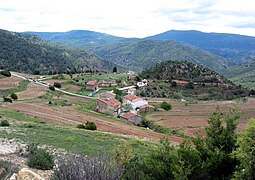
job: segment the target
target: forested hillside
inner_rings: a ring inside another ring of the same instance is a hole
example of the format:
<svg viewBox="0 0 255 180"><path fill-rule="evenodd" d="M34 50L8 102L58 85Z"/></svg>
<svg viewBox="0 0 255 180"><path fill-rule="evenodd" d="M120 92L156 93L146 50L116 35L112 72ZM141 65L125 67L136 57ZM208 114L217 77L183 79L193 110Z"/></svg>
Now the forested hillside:
<svg viewBox="0 0 255 180"><path fill-rule="evenodd" d="M26 72L31 73L35 71L43 73L55 72L64 71L70 71L77 72L84 71L90 69L107 69L108 67L112 68L110 63L105 62L92 53L85 50L77 49L73 49L57 45L41 39L37 36L18 33L0 30L0 68L3 69Z"/></svg>

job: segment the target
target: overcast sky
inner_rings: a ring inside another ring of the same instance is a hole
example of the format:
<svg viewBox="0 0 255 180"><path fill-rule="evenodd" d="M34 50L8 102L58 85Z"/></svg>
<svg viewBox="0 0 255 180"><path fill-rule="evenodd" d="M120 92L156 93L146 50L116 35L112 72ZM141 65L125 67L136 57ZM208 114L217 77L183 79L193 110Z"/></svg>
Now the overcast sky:
<svg viewBox="0 0 255 180"><path fill-rule="evenodd" d="M231 33L255 36L255 0L0 0L0 29L4 29L17 32L28 31L57 32L62 32L72 30L89 30L101 32L124 37L144 37L164 32L168 30L198 30L206 32L220 32Z"/></svg>

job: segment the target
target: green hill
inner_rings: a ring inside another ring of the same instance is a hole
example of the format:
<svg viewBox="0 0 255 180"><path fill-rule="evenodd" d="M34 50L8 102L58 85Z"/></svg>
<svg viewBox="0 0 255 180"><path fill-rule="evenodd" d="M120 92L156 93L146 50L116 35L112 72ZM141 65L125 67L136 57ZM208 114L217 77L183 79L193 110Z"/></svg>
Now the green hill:
<svg viewBox="0 0 255 180"><path fill-rule="evenodd" d="M194 100L192 99L207 100L215 99L220 100L229 100L237 98L244 97L249 95L249 91L241 86L237 86L230 81L225 78L214 71L200 65L195 64L188 62L167 61L159 64L155 66L145 70L140 73L140 79L148 79L149 82L148 85L138 89L139 96L150 97L168 97L172 98Z"/></svg>
<svg viewBox="0 0 255 180"><path fill-rule="evenodd" d="M42 73L69 71L77 72L84 71L90 69L99 69L112 68L112 64L101 60L101 59L92 53L84 50L78 49L73 49L54 44L45 40L41 39L37 36L0 30L0 69L5 69L30 73L35 71L39 71Z"/></svg>

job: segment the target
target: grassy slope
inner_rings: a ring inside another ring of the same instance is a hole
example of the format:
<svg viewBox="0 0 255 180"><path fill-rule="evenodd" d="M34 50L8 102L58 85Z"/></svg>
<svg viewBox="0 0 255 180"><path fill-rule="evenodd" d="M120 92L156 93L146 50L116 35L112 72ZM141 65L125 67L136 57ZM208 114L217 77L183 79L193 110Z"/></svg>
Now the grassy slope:
<svg viewBox="0 0 255 180"><path fill-rule="evenodd" d="M0 137L10 139L14 138L28 143L36 143L43 144L57 148L61 148L66 150L70 152L81 153L85 155L95 155L99 153L107 153L112 151L117 144L121 143L126 142L133 147L135 153L146 153L148 149L153 148L156 144L137 139L120 136L102 132L98 131L92 131L77 129L75 126L52 123L43 120L36 117L25 115L23 113L12 110L4 109L0 109L0 113L1 119L5 119L10 120L11 126L6 128L0 128Z"/></svg>

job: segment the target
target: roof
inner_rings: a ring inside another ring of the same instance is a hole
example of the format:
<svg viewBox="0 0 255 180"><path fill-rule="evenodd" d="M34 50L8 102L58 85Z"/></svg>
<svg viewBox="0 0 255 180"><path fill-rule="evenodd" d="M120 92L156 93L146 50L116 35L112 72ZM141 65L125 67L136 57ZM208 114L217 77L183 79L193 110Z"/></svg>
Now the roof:
<svg viewBox="0 0 255 180"><path fill-rule="evenodd" d="M127 112L129 113L124 113L119 116L125 119L129 119L137 115L131 112Z"/></svg>
<svg viewBox="0 0 255 180"><path fill-rule="evenodd" d="M130 88L127 90L131 91L135 91L137 89L133 88Z"/></svg>
<svg viewBox="0 0 255 180"><path fill-rule="evenodd" d="M139 107L141 109L146 108L150 108L155 109L155 107L151 105L146 104Z"/></svg>
<svg viewBox="0 0 255 180"><path fill-rule="evenodd" d="M127 94L129 95L124 96L124 98L132 102L135 102L143 100L142 98L135 96L137 95Z"/></svg>
<svg viewBox="0 0 255 180"><path fill-rule="evenodd" d="M86 84L90 86L94 86L98 84L98 82L90 80L90 82L89 80Z"/></svg>
<svg viewBox="0 0 255 180"><path fill-rule="evenodd" d="M99 99L100 101L112 107L116 107L120 105L122 103L117 100L118 99L112 98L108 98L106 99Z"/></svg>

